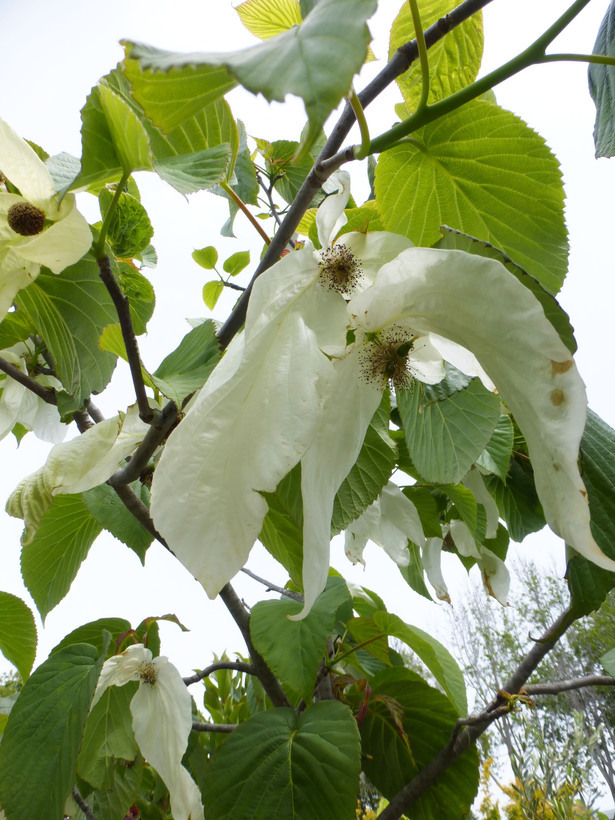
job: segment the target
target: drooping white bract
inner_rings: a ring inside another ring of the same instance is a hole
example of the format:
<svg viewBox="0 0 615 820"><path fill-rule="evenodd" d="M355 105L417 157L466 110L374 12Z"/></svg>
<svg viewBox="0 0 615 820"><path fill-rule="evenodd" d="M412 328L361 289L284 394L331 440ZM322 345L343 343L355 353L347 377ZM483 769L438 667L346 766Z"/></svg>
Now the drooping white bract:
<svg viewBox="0 0 615 820"><path fill-rule="evenodd" d="M389 482L383 489L378 499L374 502L356 519L347 527L345 537L345 553L353 563L362 562L362 553L369 539L382 548L398 566L407 566L410 559L407 543L409 539L420 547L425 545L425 538L419 516L415 506L394 482Z"/></svg>
<svg viewBox="0 0 615 820"><path fill-rule="evenodd" d="M36 436L44 441L55 443L62 441L66 434L67 426L61 422L57 407L48 403L11 377L0 372L0 439L5 437L19 423L29 430L33 430ZM25 359L32 354L32 342L21 342L0 352L0 356L26 374L28 370ZM38 384L47 387L61 388L61 383L55 377L44 374L32 376Z"/></svg>
<svg viewBox="0 0 615 820"><path fill-rule="evenodd" d="M140 681L140 686L131 701L132 724L136 741L145 759L158 773L169 790L172 814L175 820L203 820L203 810L200 793L196 784L182 764L192 726L192 704L190 695L176 667L164 656L153 658L151 651L140 644L128 647L124 652L109 659L103 664L92 707L110 685L122 686L129 681Z"/></svg>
<svg viewBox="0 0 615 820"><path fill-rule="evenodd" d="M586 415L585 389L572 357L533 295L498 262L457 251L414 248L404 252L381 269L373 286L350 301L349 311L354 322L366 331L378 331L393 324L408 322L418 333L436 333L462 346L475 355L515 418L527 442L539 497L549 526L577 551L602 568L615 572L615 562L604 555L591 535L587 493L578 469L578 453Z"/></svg>
<svg viewBox="0 0 615 820"><path fill-rule="evenodd" d="M126 413L100 422L81 435L67 442L56 444L51 450L44 466L20 482L7 501L6 510L11 515L24 520L25 528L21 539L23 544L29 543L34 536L44 514L57 494L80 493L104 483L143 440L150 427L138 417L138 409L135 404Z"/></svg>
<svg viewBox="0 0 615 820"><path fill-rule="evenodd" d="M89 226L77 209L74 195L66 195L59 204L49 171L30 146L0 119L0 171L19 191L20 195L0 190L0 321L5 317L18 291L28 286L38 276L41 266L45 266L57 274L79 260L91 246L92 236ZM39 226L14 229L16 208L26 208L25 223L29 218L28 209L42 220Z"/></svg>
<svg viewBox="0 0 615 820"><path fill-rule="evenodd" d="M350 271L358 287L371 282L380 266L411 245L408 239L387 234L344 234L340 243L331 244L344 219L343 210L348 198L348 174L338 175L339 192L328 197L320 207L316 219L323 251L314 251L310 245L287 255L255 281L243 332L233 342L183 420L169 438L156 469L152 487L151 512L157 528L182 563L202 584L211 598L242 568L260 531L268 508L263 492L274 492L280 480L298 463L312 443L322 424L324 403L330 401L338 382L335 362L328 357L344 355L348 321L343 276Z"/></svg>

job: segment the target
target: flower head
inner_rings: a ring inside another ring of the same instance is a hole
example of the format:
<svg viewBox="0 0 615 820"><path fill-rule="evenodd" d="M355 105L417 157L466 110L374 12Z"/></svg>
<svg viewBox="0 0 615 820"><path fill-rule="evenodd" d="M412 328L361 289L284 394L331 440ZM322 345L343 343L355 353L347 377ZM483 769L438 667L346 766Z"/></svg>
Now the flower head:
<svg viewBox="0 0 615 820"><path fill-rule="evenodd" d="M93 239L87 222L77 210L74 195L66 195L59 203L48 169L32 148L13 131L4 121L0 120L0 172L10 183L6 190L0 190L0 321L4 318L17 292L33 282L43 265L56 274L78 261L88 250Z"/></svg>
<svg viewBox="0 0 615 820"><path fill-rule="evenodd" d="M131 702L132 725L137 743L143 755L164 781L169 791L173 816L177 820L203 820L203 810L200 793L189 773L182 765L182 759L187 747L189 734L192 727L192 699L178 671L164 656L153 658L151 651L141 644L128 647L124 652L109 659L103 664L92 706L98 701L106 689L112 685L121 686L130 681L139 681L140 685Z"/></svg>

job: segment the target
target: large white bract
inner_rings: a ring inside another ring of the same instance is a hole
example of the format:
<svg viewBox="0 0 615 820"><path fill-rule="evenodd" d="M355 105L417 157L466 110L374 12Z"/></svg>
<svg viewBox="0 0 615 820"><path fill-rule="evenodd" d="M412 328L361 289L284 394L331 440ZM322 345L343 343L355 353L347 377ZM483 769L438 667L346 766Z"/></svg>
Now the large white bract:
<svg viewBox="0 0 615 820"><path fill-rule="evenodd" d="M408 240L390 233L346 234L334 243L347 199L347 179L337 181L342 190L326 199L316 215L323 252L309 248L289 254L256 281L243 334L236 339L182 423L170 437L154 475L151 510L156 525L177 556L213 598L244 564L258 535L268 508L262 492L271 492L294 465L301 461L304 520L304 609L297 617L304 617L325 584L329 563L330 525L335 495L357 458L369 424L390 381L402 386L412 377L433 385L445 376L440 352L430 342L431 333L469 351L496 386L527 440L539 494L549 526L579 552L602 567L615 571L615 564L602 553L590 533L587 496L576 462L587 409L584 387L573 360L536 298L499 262L463 252L412 247ZM343 271L351 270L351 287L343 287Z"/></svg>
<svg viewBox="0 0 615 820"><path fill-rule="evenodd" d="M42 265L57 274L80 259L91 248L92 234L86 221L77 209L74 194L65 195L60 203L54 189L54 184L47 168L27 142L21 138L0 118L0 172L20 193L11 193L0 185L0 321L5 317L17 293L35 280ZM9 215L17 207L35 208L44 220L37 232L25 236L11 227Z"/></svg>

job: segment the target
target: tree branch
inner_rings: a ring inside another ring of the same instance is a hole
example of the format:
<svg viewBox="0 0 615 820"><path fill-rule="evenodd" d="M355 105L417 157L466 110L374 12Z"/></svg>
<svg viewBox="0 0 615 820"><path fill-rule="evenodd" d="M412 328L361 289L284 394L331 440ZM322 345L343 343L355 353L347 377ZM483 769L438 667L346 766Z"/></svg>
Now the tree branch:
<svg viewBox="0 0 615 820"><path fill-rule="evenodd" d="M114 487L131 483L137 479L148 465L150 459L155 451L165 438L177 421L179 414L177 406L170 400L155 421L151 425L145 437L128 463L113 474L107 482Z"/></svg>
<svg viewBox="0 0 615 820"><path fill-rule="evenodd" d="M251 640L249 624L249 616L243 604L230 584L228 582L220 591L220 596L241 632L249 652L256 674L270 699L275 706L291 706L278 681L254 647Z"/></svg>
<svg viewBox="0 0 615 820"><path fill-rule="evenodd" d="M192 727L192 731L219 733L230 733L236 729L239 724L217 724L193 722Z"/></svg>
<svg viewBox="0 0 615 820"><path fill-rule="evenodd" d="M75 802L84 814L87 820L96 820L96 818L92 811L91 807L87 804L80 792L75 785L72 790L72 796Z"/></svg>
<svg viewBox="0 0 615 820"><path fill-rule="evenodd" d="M242 662L225 661L221 661L212 664L192 676L183 678L183 680L186 686L199 682L214 672L220 669L226 669L243 672L247 674L256 674L255 669L253 665Z"/></svg>
<svg viewBox="0 0 615 820"><path fill-rule="evenodd" d="M122 502L128 510L154 537L159 542L172 554L174 554L165 540L156 529L147 507L143 502L129 486L121 484L117 485L111 484L114 490ZM106 483L110 484L110 480Z"/></svg>
<svg viewBox="0 0 615 820"><path fill-rule="evenodd" d="M156 412L150 407L143 380L139 350L130 314L128 301L112 273L109 256L105 255L96 260L99 267L100 277L105 285L114 303L118 317L136 395L140 418L147 423L156 422Z"/></svg>
<svg viewBox="0 0 615 820"><path fill-rule="evenodd" d="M21 384L40 398L47 403L53 405L57 405L57 400L55 391L38 383L28 375L23 373L20 369L0 356L0 369L13 379Z"/></svg>
<svg viewBox="0 0 615 820"><path fill-rule="evenodd" d="M480 715L458 721L453 730L449 743L407 784L403 787L379 816L379 820L398 820L415 802L422 794L434 784L461 754L468 749L493 721L510 711L509 705L503 695L498 694ZM503 687L503 691L511 695L518 694L525 683L541 661L555 645L573 621L566 609L536 642Z"/></svg>
<svg viewBox="0 0 615 820"><path fill-rule="evenodd" d="M253 579L266 586L268 590L277 592L285 596L302 603L304 600L303 596L299 593L276 585L257 575L245 567L240 570Z"/></svg>
<svg viewBox="0 0 615 820"><path fill-rule="evenodd" d="M244 293L240 298L218 334L221 346L225 348L244 323L252 287L258 276L278 261L283 251L291 239L302 217L309 206L315 194L336 167L326 167L325 161L337 153L355 121L355 116L351 105L347 103L344 110L315 163L290 207L279 229L272 240ZM364 109L418 58L418 44L413 40L399 48L387 65L366 87L357 97ZM425 45L430 48L450 31L488 4L491 0L467 0L433 25L425 32ZM348 148L348 159L353 157L352 148Z"/></svg>
<svg viewBox="0 0 615 820"><path fill-rule="evenodd" d="M522 690L529 695L533 696L538 695L551 695L587 687L600 686L615 686L615 679L607 675L589 675L580 678L555 682L525 685Z"/></svg>

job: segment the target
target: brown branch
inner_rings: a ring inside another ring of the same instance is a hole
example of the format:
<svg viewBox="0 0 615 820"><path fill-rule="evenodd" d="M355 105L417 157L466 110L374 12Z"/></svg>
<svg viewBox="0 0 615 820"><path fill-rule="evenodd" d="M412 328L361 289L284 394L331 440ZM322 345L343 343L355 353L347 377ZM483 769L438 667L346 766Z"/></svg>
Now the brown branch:
<svg viewBox="0 0 615 820"><path fill-rule="evenodd" d="M163 441L178 419L178 410L174 402L169 401L152 424L146 435L126 466L122 467L113 474L107 482L114 487L131 483L137 479L148 465L150 459L158 447Z"/></svg>
<svg viewBox="0 0 615 820"><path fill-rule="evenodd" d="M139 409L140 418L147 424L156 421L156 412L150 407L143 380L140 357L135 333L130 315L128 299L124 295L112 272L109 256L105 255L97 260L100 276L108 291L115 306L118 317Z"/></svg>
<svg viewBox="0 0 615 820"><path fill-rule="evenodd" d="M72 796L75 802L84 814L87 820L97 820L90 806L86 802L80 792L75 785L72 790Z"/></svg>
<svg viewBox="0 0 615 820"><path fill-rule="evenodd" d="M242 662L225 661L221 661L212 664L192 676L182 678L186 686L199 682L217 670L224 669L243 672L247 674L255 674L255 669L253 665Z"/></svg>
<svg viewBox="0 0 615 820"><path fill-rule="evenodd" d="M590 675L579 678L569 680L550 682L551 683L528 684L523 687L523 691L529 695L533 696L538 695L551 695L582 688L597 686L615 686L615 678L607 675Z"/></svg>
<svg viewBox="0 0 615 820"><path fill-rule="evenodd" d="M165 540L156 529L147 507L132 489L127 485L111 485L122 502L128 510L153 536L156 540L160 543L172 554L174 554ZM110 484L110 479L107 483Z"/></svg>
<svg viewBox="0 0 615 820"><path fill-rule="evenodd" d="M23 373L20 369L0 356L0 369L13 379L21 384L40 398L47 403L53 405L57 405L57 400L55 391L38 383L28 375Z"/></svg>
<svg viewBox="0 0 615 820"><path fill-rule="evenodd" d="M192 727L192 731L219 733L230 733L234 731L239 724L217 724L193 722Z"/></svg>
<svg viewBox="0 0 615 820"><path fill-rule="evenodd" d="M225 348L244 323L252 287L258 276L278 261L283 251L290 241L300 221L316 193L336 167L335 163L327 168L325 161L333 157L340 148L355 121L355 116L351 106L347 103L343 112L311 170L294 200L246 289L218 334L221 347ZM395 79L406 71L418 56L418 48L415 40L405 44L397 50L387 65L366 87L357 97L364 109L380 95ZM466 0L456 8L425 31L425 42L429 49L450 31L488 4L491 0ZM345 150L352 152L351 148Z"/></svg>
<svg viewBox="0 0 615 820"><path fill-rule="evenodd" d="M498 694L480 715L458 721L453 730L450 740L422 770L394 796L390 803L379 816L379 820L399 820L425 791L435 784L454 762L468 749L493 721L510 711L509 704L502 694ZM555 645L559 639L573 622L567 609L558 618L537 641L502 688L505 693L512 695L518 694L525 683L541 661Z"/></svg>
<svg viewBox="0 0 615 820"><path fill-rule="evenodd" d="M280 684L263 659L255 649L251 641L248 612L230 584L228 582L220 591L220 596L241 632L253 663L256 676L258 677L271 701L276 706L291 706Z"/></svg>

